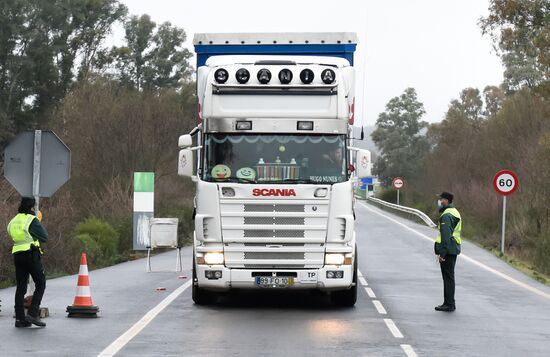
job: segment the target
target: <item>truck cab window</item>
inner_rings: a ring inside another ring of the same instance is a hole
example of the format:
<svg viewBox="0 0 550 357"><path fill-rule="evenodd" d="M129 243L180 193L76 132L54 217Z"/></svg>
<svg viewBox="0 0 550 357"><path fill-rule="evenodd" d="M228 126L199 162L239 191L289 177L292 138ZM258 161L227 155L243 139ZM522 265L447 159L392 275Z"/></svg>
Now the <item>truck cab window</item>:
<svg viewBox="0 0 550 357"><path fill-rule="evenodd" d="M347 181L347 157L345 149L345 135L283 135L223 134L211 134L206 136L205 145L203 179L207 181L227 181L276 183L301 182L330 184Z"/></svg>

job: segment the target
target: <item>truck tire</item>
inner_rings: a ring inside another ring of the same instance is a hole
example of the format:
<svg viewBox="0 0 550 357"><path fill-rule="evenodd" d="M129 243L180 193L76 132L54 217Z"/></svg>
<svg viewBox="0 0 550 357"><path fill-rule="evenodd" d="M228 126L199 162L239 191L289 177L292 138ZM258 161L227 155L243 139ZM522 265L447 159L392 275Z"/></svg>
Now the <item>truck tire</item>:
<svg viewBox="0 0 550 357"><path fill-rule="evenodd" d="M347 290L333 292L331 295L331 299L332 303L336 306L345 307L353 307L357 300L357 259L358 261L357 254L357 250L356 248L355 262L354 264L353 277L352 281L353 283L351 288Z"/></svg>
<svg viewBox="0 0 550 357"><path fill-rule="evenodd" d="M209 305L213 304L217 301L217 297L215 293L199 288L198 285L195 265L193 263L193 277L192 294L192 298L195 304L200 305Z"/></svg>

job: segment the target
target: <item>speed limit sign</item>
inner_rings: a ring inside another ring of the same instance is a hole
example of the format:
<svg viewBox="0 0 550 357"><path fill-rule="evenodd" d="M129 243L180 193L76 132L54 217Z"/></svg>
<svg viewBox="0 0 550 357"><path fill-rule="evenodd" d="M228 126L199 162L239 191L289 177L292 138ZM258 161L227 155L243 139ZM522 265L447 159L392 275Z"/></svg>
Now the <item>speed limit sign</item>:
<svg viewBox="0 0 550 357"><path fill-rule="evenodd" d="M519 185L519 181L517 176L514 171L508 170L502 170L497 172L493 179L493 187L497 193L503 196L502 223L501 250L504 255L505 247L505 238L506 216L506 198L517 190Z"/></svg>
<svg viewBox="0 0 550 357"><path fill-rule="evenodd" d="M496 192L500 194L505 196L509 195L513 193L517 190L519 185L519 181L517 176L514 171L506 170L501 170L494 176L493 181L493 186Z"/></svg>

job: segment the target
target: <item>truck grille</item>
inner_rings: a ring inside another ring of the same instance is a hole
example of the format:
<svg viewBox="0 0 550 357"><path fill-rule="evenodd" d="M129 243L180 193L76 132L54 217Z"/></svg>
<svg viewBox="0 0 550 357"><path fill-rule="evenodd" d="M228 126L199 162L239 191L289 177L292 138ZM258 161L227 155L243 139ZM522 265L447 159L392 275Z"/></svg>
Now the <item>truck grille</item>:
<svg viewBox="0 0 550 357"><path fill-rule="evenodd" d="M244 255L244 260L251 259L305 259L304 253L290 253L268 252L245 252Z"/></svg>
<svg viewBox="0 0 550 357"><path fill-rule="evenodd" d="M299 238L303 238L305 234L305 230L244 230L244 237L260 237L267 238L265 237L278 238L292 238L294 237Z"/></svg>
<svg viewBox="0 0 550 357"><path fill-rule="evenodd" d="M304 212L305 206L306 205L294 204L244 204L244 212Z"/></svg>
<svg viewBox="0 0 550 357"><path fill-rule="evenodd" d="M244 217L244 225L251 224L265 224L286 225L305 225L305 218L301 217Z"/></svg>
<svg viewBox="0 0 550 357"><path fill-rule="evenodd" d="M222 223L222 231L226 266L237 268L311 268L322 267L324 263L324 248L328 218L329 199L306 200L299 203L285 202L281 200L274 200L254 199L242 200L235 198L222 198L220 204Z"/></svg>

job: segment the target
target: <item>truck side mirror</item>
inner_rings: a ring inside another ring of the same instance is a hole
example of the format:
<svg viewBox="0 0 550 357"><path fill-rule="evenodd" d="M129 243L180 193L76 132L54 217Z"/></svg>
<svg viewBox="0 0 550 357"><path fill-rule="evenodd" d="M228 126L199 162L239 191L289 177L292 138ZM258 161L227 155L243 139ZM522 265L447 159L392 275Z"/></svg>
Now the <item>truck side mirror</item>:
<svg viewBox="0 0 550 357"><path fill-rule="evenodd" d="M179 151L178 166L178 175L188 177L193 177L194 159L194 155L192 149L183 149ZM186 135L181 135L184 136Z"/></svg>
<svg viewBox="0 0 550 357"><path fill-rule="evenodd" d="M366 177L371 176L371 169L372 165L371 160L371 155L370 151L366 150L358 150L356 156L356 167L357 177L361 179L362 178Z"/></svg>
<svg viewBox="0 0 550 357"><path fill-rule="evenodd" d="M192 146L192 139L191 135L187 134L180 136L178 142L178 147L182 149L188 148L188 147Z"/></svg>

